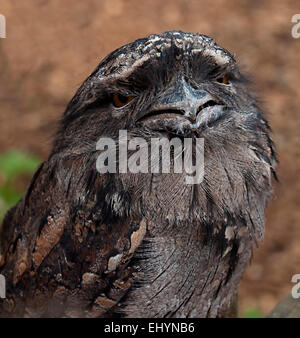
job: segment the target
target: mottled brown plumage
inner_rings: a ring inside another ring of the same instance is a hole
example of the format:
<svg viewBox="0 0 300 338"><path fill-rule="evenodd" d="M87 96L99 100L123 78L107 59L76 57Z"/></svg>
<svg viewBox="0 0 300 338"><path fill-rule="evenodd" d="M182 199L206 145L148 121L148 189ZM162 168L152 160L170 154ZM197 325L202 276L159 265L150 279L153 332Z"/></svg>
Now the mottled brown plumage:
<svg viewBox="0 0 300 338"><path fill-rule="evenodd" d="M253 247L262 239L264 231L264 210L271 193L271 181L276 161L269 126L239 71L233 56L207 36L174 31L138 40L117 50L105 58L79 89L67 107L50 156L39 168L33 178L25 196L5 217L1 238L1 272L7 279L7 298L0 301L0 316L51 317L92 317L107 316L148 317L220 317L229 307L236 293L240 279L250 259ZM117 138L120 129L126 129L129 137L140 136L148 140L152 137L204 137L205 174L203 182L197 185L187 185L183 174L153 174L149 173L127 174L99 174L95 166L100 152L95 148L99 137ZM134 98L122 108L116 108L111 102L115 93Z"/></svg>

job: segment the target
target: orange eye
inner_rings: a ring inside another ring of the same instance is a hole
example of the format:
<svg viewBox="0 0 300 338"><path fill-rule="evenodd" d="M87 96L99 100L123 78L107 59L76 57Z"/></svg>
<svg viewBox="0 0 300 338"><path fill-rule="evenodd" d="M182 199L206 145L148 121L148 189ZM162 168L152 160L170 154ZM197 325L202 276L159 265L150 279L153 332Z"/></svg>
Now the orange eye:
<svg viewBox="0 0 300 338"><path fill-rule="evenodd" d="M226 74L222 77L217 79L218 82L223 84L227 84L225 85L229 84L229 82L228 75Z"/></svg>
<svg viewBox="0 0 300 338"><path fill-rule="evenodd" d="M112 99L113 105L118 108L120 108L128 104L129 102L133 100L134 96L124 96L120 94L115 93L114 95L113 93Z"/></svg>

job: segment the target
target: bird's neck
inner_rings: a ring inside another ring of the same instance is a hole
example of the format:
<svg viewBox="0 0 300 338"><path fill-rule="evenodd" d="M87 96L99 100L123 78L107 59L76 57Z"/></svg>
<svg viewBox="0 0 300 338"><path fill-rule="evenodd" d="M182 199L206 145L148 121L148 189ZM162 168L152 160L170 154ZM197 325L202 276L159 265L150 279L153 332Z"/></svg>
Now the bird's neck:
<svg viewBox="0 0 300 338"><path fill-rule="evenodd" d="M245 263L239 261L236 247L232 247L227 253L221 251L215 238L211 238L204 244L204 235L199 224L184 223L186 224L176 225L174 229L163 233L147 236L136 255L136 260L138 268L137 281L131 292L125 301L124 308L126 316L133 317L137 316L148 317L156 313L156 317L211 317L220 316L231 306ZM235 254L236 262L232 262ZM250 255L250 251L245 256Z"/></svg>

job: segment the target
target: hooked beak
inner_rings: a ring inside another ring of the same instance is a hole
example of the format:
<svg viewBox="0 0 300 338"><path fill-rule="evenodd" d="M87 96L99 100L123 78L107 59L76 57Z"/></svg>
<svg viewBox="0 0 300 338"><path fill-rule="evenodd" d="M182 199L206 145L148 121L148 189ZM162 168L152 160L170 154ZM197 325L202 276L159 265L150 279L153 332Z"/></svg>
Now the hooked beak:
<svg viewBox="0 0 300 338"><path fill-rule="evenodd" d="M217 105L221 105L221 103L216 101L205 89L195 89L182 78L179 78L172 87L167 89L159 96L151 107L149 111L138 119L138 122L164 118L171 119L175 117L181 116L185 118L193 124L196 123L197 117L205 108Z"/></svg>

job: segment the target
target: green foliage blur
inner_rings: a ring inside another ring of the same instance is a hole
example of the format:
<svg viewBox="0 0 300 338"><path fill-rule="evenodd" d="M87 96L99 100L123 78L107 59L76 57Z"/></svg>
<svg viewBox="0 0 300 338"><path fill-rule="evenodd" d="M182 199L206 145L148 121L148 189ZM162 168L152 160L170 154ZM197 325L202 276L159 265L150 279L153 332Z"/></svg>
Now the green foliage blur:
<svg viewBox="0 0 300 338"><path fill-rule="evenodd" d="M17 203L24 193L27 185L33 173L42 160L35 156L27 154L18 150L10 150L0 155L0 224L6 212L6 211Z"/></svg>
<svg viewBox="0 0 300 338"><path fill-rule="evenodd" d="M244 318L262 318L264 317L261 311L257 308L249 308L245 310L241 317Z"/></svg>

